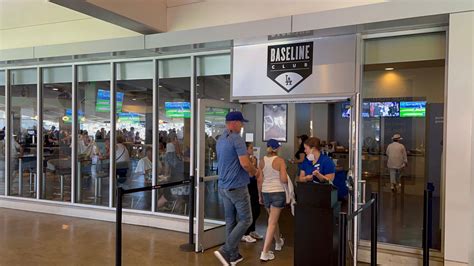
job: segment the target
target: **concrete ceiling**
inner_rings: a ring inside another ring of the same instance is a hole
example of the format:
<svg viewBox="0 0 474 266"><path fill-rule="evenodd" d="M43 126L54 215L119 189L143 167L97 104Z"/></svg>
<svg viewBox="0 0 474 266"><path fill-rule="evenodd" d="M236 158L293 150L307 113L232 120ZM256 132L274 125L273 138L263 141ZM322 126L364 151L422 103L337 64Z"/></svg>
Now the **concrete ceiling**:
<svg viewBox="0 0 474 266"><path fill-rule="evenodd" d="M3 30L19 28L56 23L78 20L93 19L93 18L84 14L49 3L44 0L0 0L0 30Z"/></svg>

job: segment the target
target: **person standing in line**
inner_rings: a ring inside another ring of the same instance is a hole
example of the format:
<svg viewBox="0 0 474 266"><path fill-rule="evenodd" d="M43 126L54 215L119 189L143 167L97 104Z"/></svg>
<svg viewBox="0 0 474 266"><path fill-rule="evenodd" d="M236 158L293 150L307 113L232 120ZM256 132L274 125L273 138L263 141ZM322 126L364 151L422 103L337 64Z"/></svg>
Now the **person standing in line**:
<svg viewBox="0 0 474 266"><path fill-rule="evenodd" d="M403 139L400 134L394 134L392 138L392 143L388 145L386 152L388 157L387 166L389 170L390 176L391 189L394 193L398 188L401 188L401 181L400 183L401 171L402 169L407 166L408 161L407 160L407 153L404 145L399 142ZM398 187L397 185L398 182Z"/></svg>
<svg viewBox="0 0 474 266"><path fill-rule="evenodd" d="M224 245L214 252L215 255L224 266L235 265L243 260L238 248L239 243L242 237L252 222L252 217L249 192L247 186L250 181L249 176L255 176L257 171L251 161L247 151L245 142L240 134L244 122L249 122L243 118L242 112L234 111L226 114L226 128L218 141L216 146L219 172L218 186L220 195L224 205L226 228L226 240Z"/></svg>
<svg viewBox="0 0 474 266"><path fill-rule="evenodd" d="M252 223L242 238L242 242L253 243L264 238L256 232L255 224L260 214L259 194L258 189L257 180L255 176L252 177L250 177L250 182L248 185L248 189L250 197L252 213ZM246 143L247 148L247 152L254 167L257 168L257 160L253 153L253 146L251 142Z"/></svg>
<svg viewBox="0 0 474 266"><path fill-rule="evenodd" d="M284 240L281 236L278 223L281 212L286 204L286 193L283 184L288 183L288 177L286 169L286 164L284 159L278 156L278 151L281 145L276 139L270 139L267 143L267 155L260 161L258 175L257 175L259 191L261 192L260 203L263 203L269 215L268 222L268 226L265 238L264 246L260 256L260 261L267 261L272 260L276 257L270 249L273 239L275 239L275 251L281 251L284 244Z"/></svg>

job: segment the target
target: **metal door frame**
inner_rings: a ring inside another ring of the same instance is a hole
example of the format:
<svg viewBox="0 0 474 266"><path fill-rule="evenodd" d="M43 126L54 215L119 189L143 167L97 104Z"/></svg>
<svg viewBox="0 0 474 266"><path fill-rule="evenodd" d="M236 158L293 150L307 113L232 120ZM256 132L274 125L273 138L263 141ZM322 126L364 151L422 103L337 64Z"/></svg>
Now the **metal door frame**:
<svg viewBox="0 0 474 266"><path fill-rule="evenodd" d="M205 119L206 107L227 108L240 110L242 105L227 102L209 99L197 99L197 114L196 147L195 151L196 157L196 172L195 176L196 186L196 241L195 252L204 251L207 249L224 243L225 239L225 222L211 219L205 219L205 182L208 181L217 180L217 176L205 176ZM212 228L206 229L206 225L210 225Z"/></svg>

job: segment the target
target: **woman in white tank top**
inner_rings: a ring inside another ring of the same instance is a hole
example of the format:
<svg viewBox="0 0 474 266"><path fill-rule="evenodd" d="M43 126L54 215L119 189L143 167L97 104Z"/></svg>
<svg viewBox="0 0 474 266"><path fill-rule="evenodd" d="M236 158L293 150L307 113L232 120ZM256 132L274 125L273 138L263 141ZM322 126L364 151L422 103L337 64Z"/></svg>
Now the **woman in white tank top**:
<svg viewBox="0 0 474 266"><path fill-rule="evenodd" d="M260 203L264 205L269 215L268 224L263 250L261 253L260 260L265 261L273 260L275 257L270 248L273 239L275 239L275 250L280 252L285 241L281 237L278 222L282 210L286 204L286 195L283 183L288 183L285 160L277 155L278 151L281 145L278 141L272 139L267 142L267 155L260 160L259 171L258 169L257 179L259 191L259 197Z"/></svg>

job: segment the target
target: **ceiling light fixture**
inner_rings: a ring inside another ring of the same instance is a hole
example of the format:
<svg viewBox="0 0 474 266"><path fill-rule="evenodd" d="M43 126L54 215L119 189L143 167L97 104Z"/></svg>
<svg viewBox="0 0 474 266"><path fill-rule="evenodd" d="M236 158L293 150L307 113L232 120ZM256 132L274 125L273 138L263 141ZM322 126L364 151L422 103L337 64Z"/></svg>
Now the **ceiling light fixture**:
<svg viewBox="0 0 474 266"><path fill-rule="evenodd" d="M387 71L391 71L395 69L392 67L388 67L384 69Z"/></svg>
<svg viewBox="0 0 474 266"><path fill-rule="evenodd" d="M60 89L56 88L52 88L53 91L58 91Z"/></svg>
<svg viewBox="0 0 474 266"><path fill-rule="evenodd" d="M136 101L138 99L134 98L133 97L132 101Z"/></svg>

